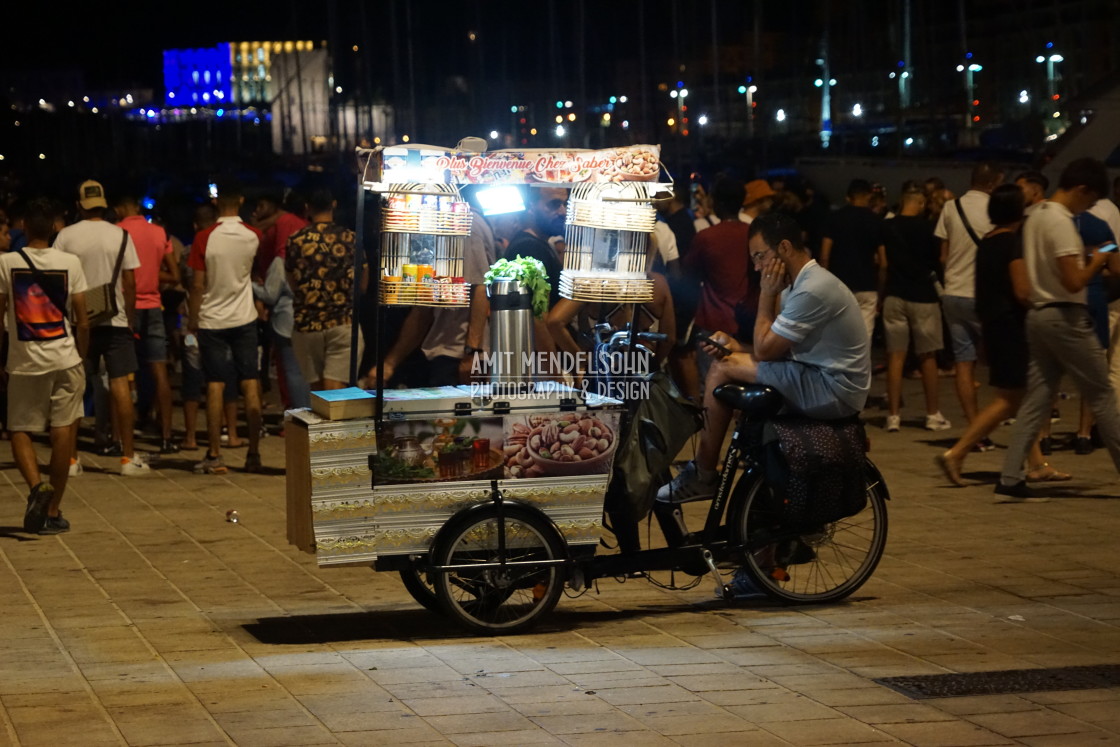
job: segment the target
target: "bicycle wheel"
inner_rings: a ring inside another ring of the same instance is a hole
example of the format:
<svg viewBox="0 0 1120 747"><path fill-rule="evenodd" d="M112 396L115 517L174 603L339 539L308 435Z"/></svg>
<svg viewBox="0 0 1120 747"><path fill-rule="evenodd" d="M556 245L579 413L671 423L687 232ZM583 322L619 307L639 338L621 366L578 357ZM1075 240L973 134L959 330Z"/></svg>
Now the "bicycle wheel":
<svg viewBox="0 0 1120 747"><path fill-rule="evenodd" d="M884 551L888 525L886 502L888 494L878 470L868 462L867 506L859 513L822 526L819 530L800 534L781 530L779 513L780 502L761 478L755 479L746 489L746 498L739 506L732 523L736 537L748 547L743 565L759 589L775 599L788 603L824 603L843 599L862 586L873 573Z"/></svg>
<svg viewBox="0 0 1120 747"><path fill-rule="evenodd" d="M415 601L425 608L433 612L444 613L436 593L433 581L433 574L427 570L427 562L421 562L419 558L410 558L409 566L400 570L399 574L403 584Z"/></svg>
<svg viewBox="0 0 1120 747"><path fill-rule="evenodd" d="M505 551L499 549L499 521L495 505L451 519L432 553L435 590L443 609L470 630L485 634L515 633L527 629L556 606L566 578L566 547L555 528L539 514L524 507L506 504L502 507Z"/></svg>

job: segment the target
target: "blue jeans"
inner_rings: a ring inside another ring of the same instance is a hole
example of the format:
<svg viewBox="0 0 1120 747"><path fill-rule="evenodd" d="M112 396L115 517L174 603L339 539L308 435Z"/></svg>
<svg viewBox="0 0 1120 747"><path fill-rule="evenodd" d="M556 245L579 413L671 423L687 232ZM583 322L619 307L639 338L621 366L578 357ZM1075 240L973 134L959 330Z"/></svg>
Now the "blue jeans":
<svg viewBox="0 0 1120 747"><path fill-rule="evenodd" d="M269 331L279 362L283 369L292 408L296 409L310 407L310 397L309 386L304 379L292 346L291 338L281 336L269 326Z"/></svg>

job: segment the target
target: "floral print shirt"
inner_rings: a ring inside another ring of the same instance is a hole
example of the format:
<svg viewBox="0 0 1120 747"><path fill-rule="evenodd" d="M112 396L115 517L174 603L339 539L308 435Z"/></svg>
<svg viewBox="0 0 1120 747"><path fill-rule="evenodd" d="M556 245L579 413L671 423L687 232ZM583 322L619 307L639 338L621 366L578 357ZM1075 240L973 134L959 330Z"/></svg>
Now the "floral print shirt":
<svg viewBox="0 0 1120 747"><path fill-rule="evenodd" d="M316 332L351 323L354 274L355 232L333 223L317 222L304 227L289 237L286 250L285 269L290 274L294 305L294 329L303 332Z"/></svg>

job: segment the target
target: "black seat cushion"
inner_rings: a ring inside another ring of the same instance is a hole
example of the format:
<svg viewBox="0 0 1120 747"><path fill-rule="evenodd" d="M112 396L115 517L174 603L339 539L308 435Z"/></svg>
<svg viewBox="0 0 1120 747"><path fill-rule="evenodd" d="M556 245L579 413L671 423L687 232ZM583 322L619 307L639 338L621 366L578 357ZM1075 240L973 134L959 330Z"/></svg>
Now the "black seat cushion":
<svg viewBox="0 0 1120 747"><path fill-rule="evenodd" d="M768 418L777 414L784 405L784 400L780 393L768 386L747 384L724 384L715 389L714 394L717 399L734 409L739 410L751 419Z"/></svg>

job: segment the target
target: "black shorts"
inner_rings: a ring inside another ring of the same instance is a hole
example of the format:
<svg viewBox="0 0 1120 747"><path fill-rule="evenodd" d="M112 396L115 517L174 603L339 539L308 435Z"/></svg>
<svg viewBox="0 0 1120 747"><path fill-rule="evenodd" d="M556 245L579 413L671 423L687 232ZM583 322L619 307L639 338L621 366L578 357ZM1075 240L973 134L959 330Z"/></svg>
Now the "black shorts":
<svg viewBox="0 0 1120 747"><path fill-rule="evenodd" d="M86 361L87 376L95 376L101 372L101 359L105 360L105 369L110 379L125 377L136 372L138 368L134 337L128 328L104 325L93 327L90 331L89 351Z"/></svg>
<svg viewBox="0 0 1120 747"><path fill-rule="evenodd" d="M227 382L233 377L239 382L258 378L259 370L257 321L236 327L223 329L199 329L198 338L202 366L207 382Z"/></svg>
<svg viewBox="0 0 1120 747"><path fill-rule="evenodd" d="M990 372L990 386L1003 389L1024 389L1027 384L1027 374L1029 363L1029 349L1023 322L1015 317L1006 317L982 323L982 333L987 349Z"/></svg>

